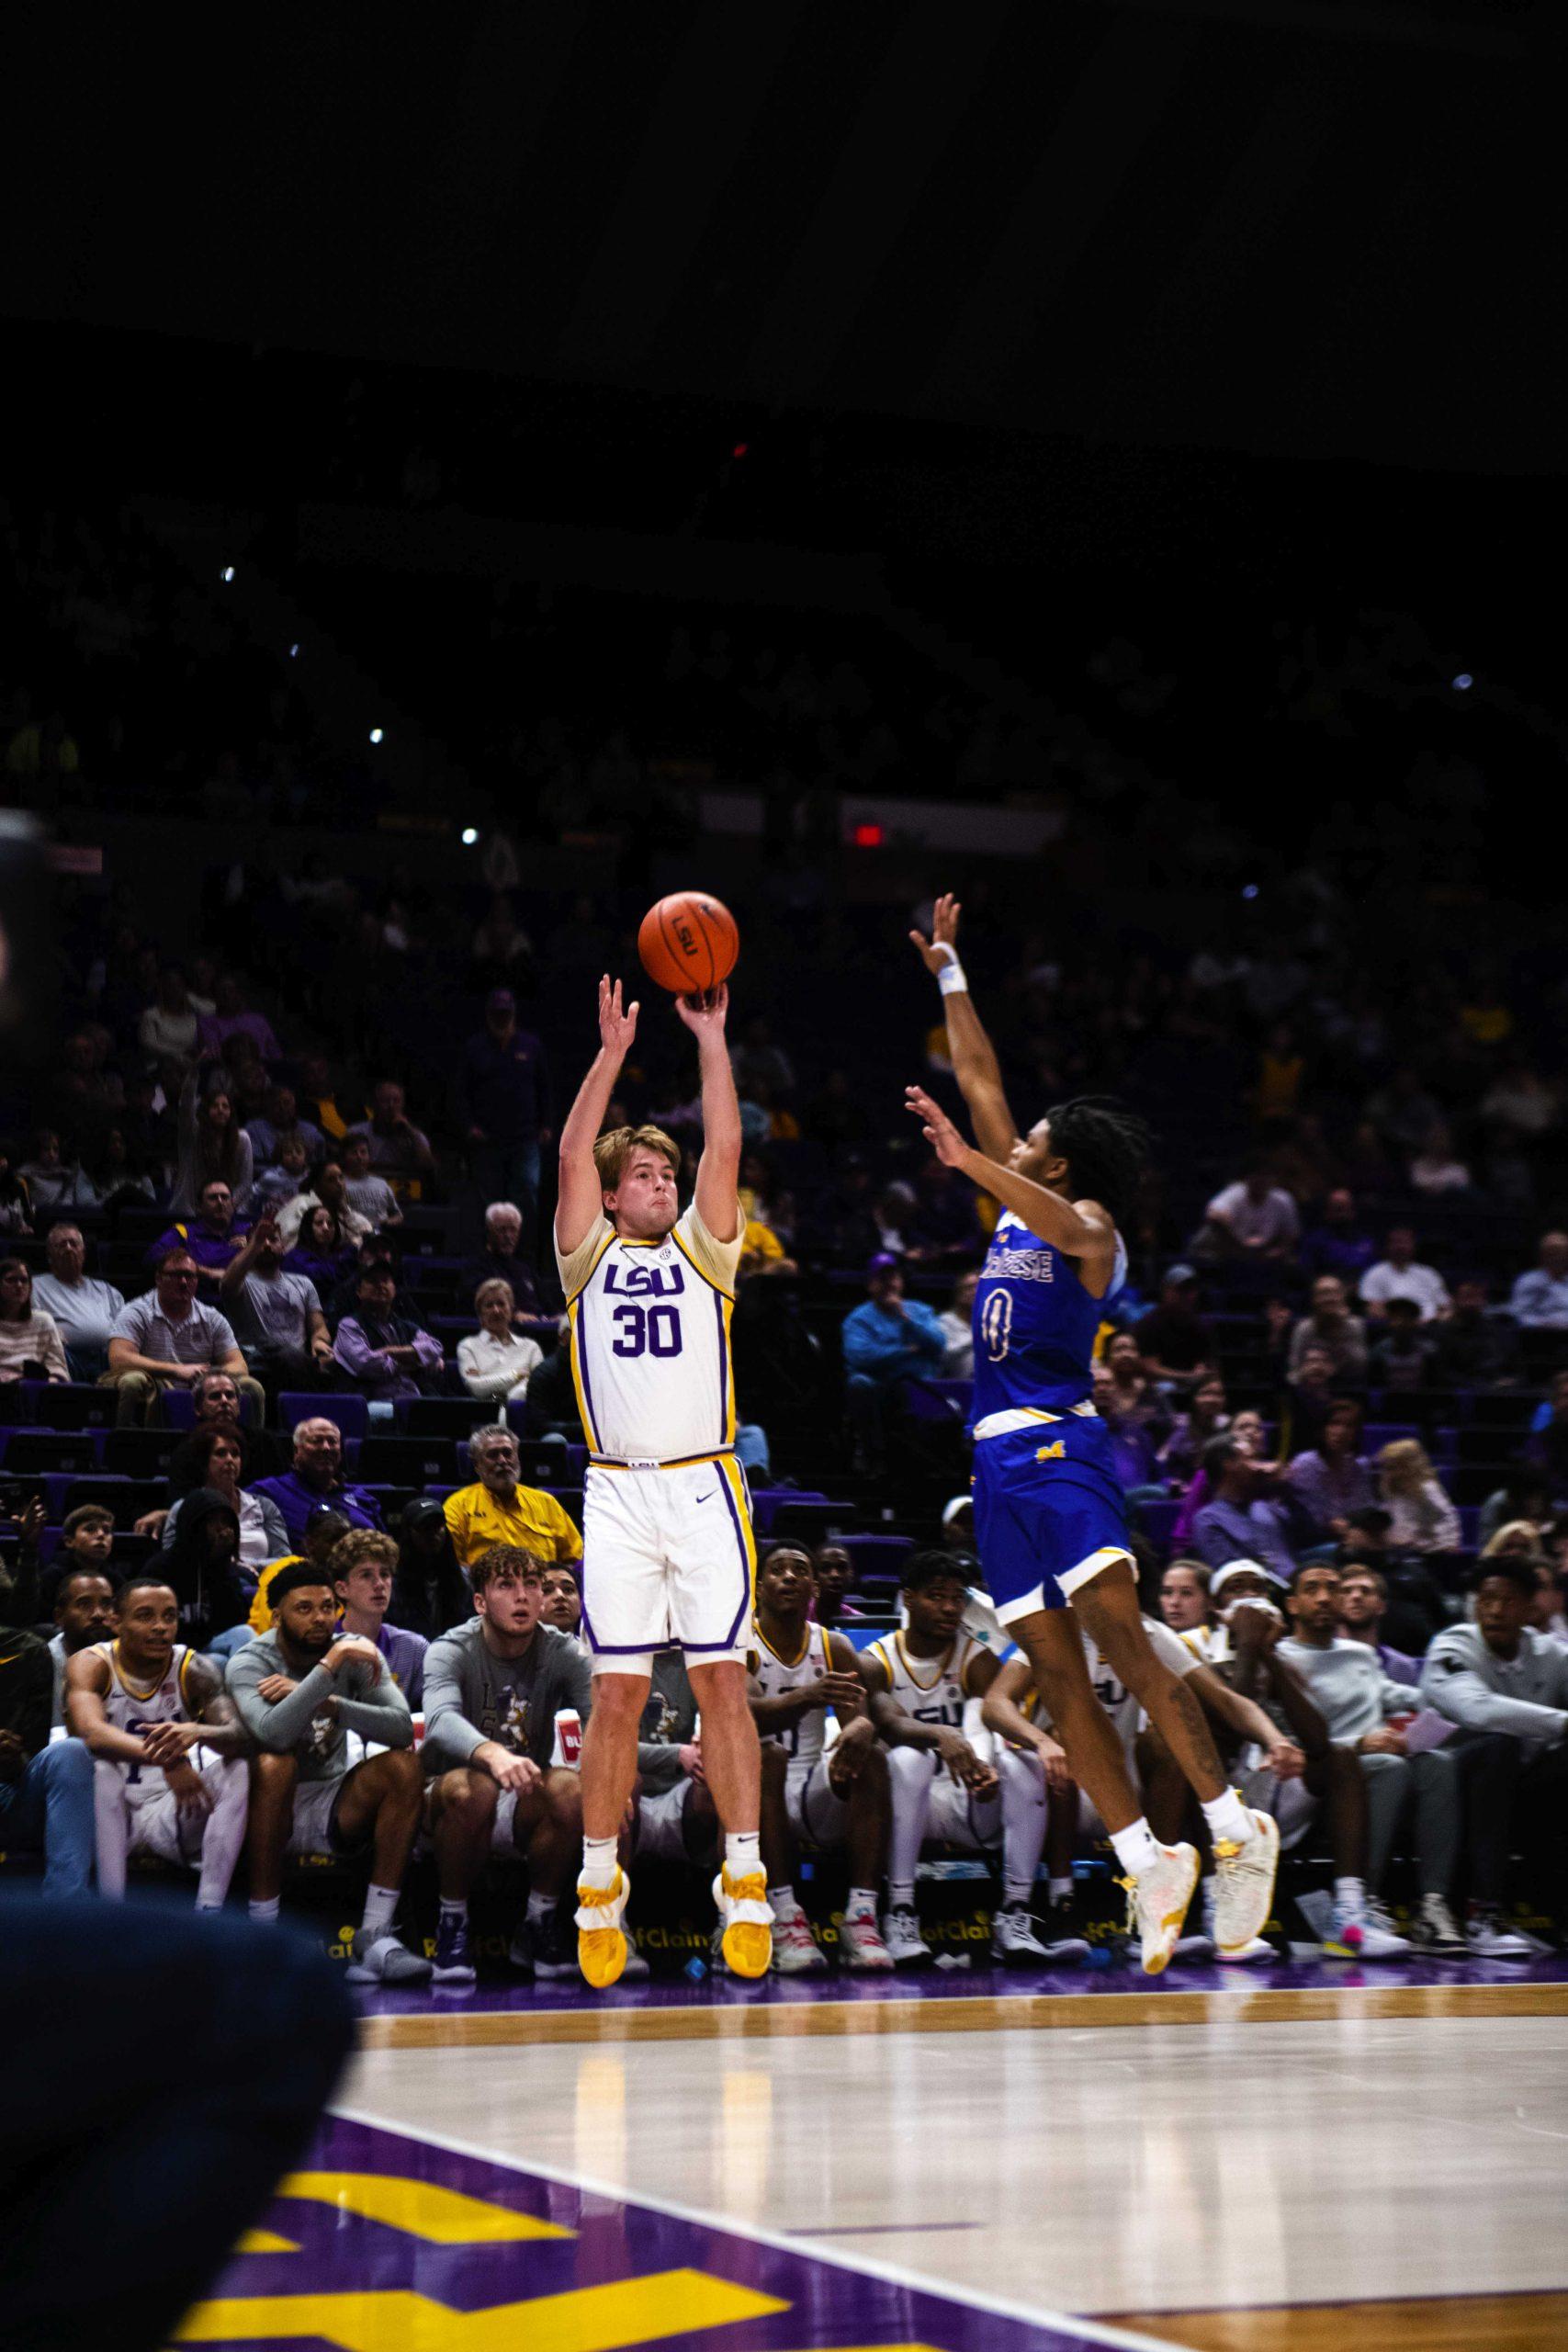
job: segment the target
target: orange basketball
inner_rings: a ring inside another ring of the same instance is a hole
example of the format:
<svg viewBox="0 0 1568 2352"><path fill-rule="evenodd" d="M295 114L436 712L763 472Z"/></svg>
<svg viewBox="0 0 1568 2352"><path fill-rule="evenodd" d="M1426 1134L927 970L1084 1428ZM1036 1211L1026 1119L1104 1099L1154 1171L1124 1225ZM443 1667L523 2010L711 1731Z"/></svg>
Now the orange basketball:
<svg viewBox="0 0 1568 2352"><path fill-rule="evenodd" d="M739 930L728 909L716 899L703 892L684 891L668 895L651 907L640 924L637 942L640 959L652 980L673 994L682 996L704 992L728 978L739 955Z"/></svg>

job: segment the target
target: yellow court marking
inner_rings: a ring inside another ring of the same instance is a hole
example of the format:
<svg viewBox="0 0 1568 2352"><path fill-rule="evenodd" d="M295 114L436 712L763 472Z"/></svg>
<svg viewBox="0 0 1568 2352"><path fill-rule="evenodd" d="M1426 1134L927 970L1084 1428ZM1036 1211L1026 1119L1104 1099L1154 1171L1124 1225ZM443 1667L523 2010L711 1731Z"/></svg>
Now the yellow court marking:
<svg viewBox="0 0 1568 2352"><path fill-rule="evenodd" d="M679 2269L464 2313L408 2290L219 2300L198 2306L186 2319L176 2340L186 2343L317 2338L348 2352L609 2352L767 2317L789 2309L787 2303L698 2271Z"/></svg>
<svg viewBox="0 0 1568 2352"><path fill-rule="evenodd" d="M1379 2352L1556 2352L1568 2339L1568 2291L1338 2302L1291 2307L1241 2308L1105 2315L1114 2324L1194 2352L1343 2352L1344 2346L1376 2346Z"/></svg>
<svg viewBox="0 0 1568 2352"><path fill-rule="evenodd" d="M276 2195L314 2201L389 2226L431 2243L445 2245L502 2243L570 2238L575 2233L562 2227L434 2184L397 2176L353 2171L309 2171L288 2176Z"/></svg>
<svg viewBox="0 0 1568 2352"><path fill-rule="evenodd" d="M244 2233L234 2250L237 2255L250 2255L285 2253L296 2253L300 2250L298 2242L265 2229L254 2229Z"/></svg>
<svg viewBox="0 0 1568 2352"><path fill-rule="evenodd" d="M498 2047L548 2043L830 2037L918 2032L1027 2030L1150 2025L1367 2020L1385 2018L1568 2017L1568 1984L1324 1986L1295 1989L1034 1996L1024 1994L844 2002L716 2004L676 2008L587 2007L562 2010L407 2014L362 2019L359 2039L363 2049Z"/></svg>

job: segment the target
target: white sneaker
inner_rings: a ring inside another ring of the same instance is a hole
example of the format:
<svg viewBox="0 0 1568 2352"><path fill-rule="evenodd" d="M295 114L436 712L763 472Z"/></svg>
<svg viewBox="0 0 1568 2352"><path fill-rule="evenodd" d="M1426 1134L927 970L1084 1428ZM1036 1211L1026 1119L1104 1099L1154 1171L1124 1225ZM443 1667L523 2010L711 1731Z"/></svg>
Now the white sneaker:
<svg viewBox="0 0 1568 2352"><path fill-rule="evenodd" d="M1192 1933L1179 1937L1171 1952L1172 1961L1194 1963L1213 1961L1217 1956L1215 1944L1212 1936L1206 1933Z"/></svg>
<svg viewBox="0 0 1568 2352"><path fill-rule="evenodd" d="M411 1951L389 1932L377 1938L367 1945L361 1930L354 1939L354 1955L346 1973L348 1981L358 1984L378 1983L389 1986L410 1985L430 1982L434 1967L430 1961Z"/></svg>
<svg viewBox="0 0 1568 2352"><path fill-rule="evenodd" d="M921 1936L917 1916L912 1908L900 1906L888 1909L884 1917L882 1929L884 1944L896 1967L926 1965L932 1961L933 1955Z"/></svg>
<svg viewBox="0 0 1568 2352"><path fill-rule="evenodd" d="M1003 1965L1038 1966L1050 1964L1051 1955L1035 1934L1032 1917L1026 1905L999 1906L992 1917L991 1958Z"/></svg>
<svg viewBox="0 0 1568 2352"><path fill-rule="evenodd" d="M1495 1960L1529 1960L1538 1956L1539 1948L1533 1939L1508 1928L1499 1910L1472 1906L1467 1919L1466 1943L1470 1953L1475 1957Z"/></svg>
<svg viewBox="0 0 1568 2352"><path fill-rule="evenodd" d="M797 1907L786 1914L775 1913L773 1939L772 1967L775 1973L788 1975L823 1972L828 1966L826 1957L818 1946L806 1915Z"/></svg>
<svg viewBox="0 0 1568 2352"><path fill-rule="evenodd" d="M1258 1939L1270 1915L1280 1848L1279 1825L1272 1815L1256 1810L1248 1812L1254 1834L1241 1846L1224 1839L1214 1839L1215 1880L1214 1934L1221 1954L1234 1954Z"/></svg>
<svg viewBox="0 0 1568 2352"><path fill-rule="evenodd" d="M1411 1942L1419 1951L1433 1954L1463 1954L1469 1948L1444 1896L1429 1893L1422 1897L1412 1927Z"/></svg>
<svg viewBox="0 0 1568 2352"><path fill-rule="evenodd" d="M858 1972L892 1972L895 1962L879 1929L874 1915L867 1911L844 1916L840 1932L840 1948L847 1969Z"/></svg>
<svg viewBox="0 0 1568 2352"><path fill-rule="evenodd" d="M1255 1938L1249 1944L1236 1951L1220 1952L1215 1955L1222 1965L1247 1965L1272 1963L1278 1957L1275 1948L1263 1938Z"/></svg>
<svg viewBox="0 0 1568 2352"><path fill-rule="evenodd" d="M1193 1846L1183 1842L1174 1847L1159 1846L1157 1861L1133 1879L1122 1881L1129 1893L1128 1933L1139 1934L1144 1973L1158 1975L1168 1964L1182 1929L1199 1874L1199 1857Z"/></svg>

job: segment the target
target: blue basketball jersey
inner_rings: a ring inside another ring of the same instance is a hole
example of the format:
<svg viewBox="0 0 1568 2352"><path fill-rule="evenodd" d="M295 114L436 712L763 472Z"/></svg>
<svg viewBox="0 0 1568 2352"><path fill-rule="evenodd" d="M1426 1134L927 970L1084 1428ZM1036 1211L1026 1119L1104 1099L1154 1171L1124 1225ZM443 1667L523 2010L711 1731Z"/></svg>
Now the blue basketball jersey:
<svg viewBox="0 0 1568 2352"><path fill-rule="evenodd" d="M1087 1399L1091 1390L1090 1362L1100 1325L1112 1307L1126 1278L1126 1252L1118 1235L1111 1283L1102 1297L1091 1296L1068 1259L1004 1208L982 1271L974 1306L975 1367L973 1418L977 1423L995 1412L1021 1408L1063 1411Z"/></svg>

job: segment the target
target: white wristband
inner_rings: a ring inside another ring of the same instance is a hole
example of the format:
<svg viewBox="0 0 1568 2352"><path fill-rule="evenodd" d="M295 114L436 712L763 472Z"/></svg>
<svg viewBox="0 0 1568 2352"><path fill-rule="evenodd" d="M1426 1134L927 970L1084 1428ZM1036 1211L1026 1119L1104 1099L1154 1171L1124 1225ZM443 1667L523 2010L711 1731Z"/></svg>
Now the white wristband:
<svg viewBox="0 0 1568 2352"><path fill-rule="evenodd" d="M937 977L940 991L945 996L969 992L966 977L955 953L948 950L950 959L938 973Z"/></svg>

